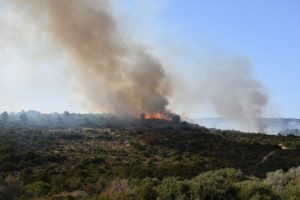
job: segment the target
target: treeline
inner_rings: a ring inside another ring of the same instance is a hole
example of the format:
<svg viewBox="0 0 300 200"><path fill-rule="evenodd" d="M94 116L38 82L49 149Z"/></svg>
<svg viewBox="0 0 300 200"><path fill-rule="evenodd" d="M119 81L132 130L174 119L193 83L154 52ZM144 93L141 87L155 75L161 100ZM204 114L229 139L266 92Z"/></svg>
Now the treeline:
<svg viewBox="0 0 300 200"><path fill-rule="evenodd" d="M91 128L112 127L120 127L134 123L136 123L137 119L133 118L130 114L126 116L122 117L116 117L112 115L108 114L85 114L71 113L67 111L63 113L55 113L45 114L35 111L26 111L15 113L16 112L7 113L9 112L4 112L0 114L0 126L5 127L14 127L18 126L23 127L28 127L36 129L55 129L78 128L87 127Z"/></svg>
<svg viewBox="0 0 300 200"><path fill-rule="evenodd" d="M17 199L22 200L37 199L62 200L66 199L70 200L74 199L91 200L110 200L125 199L150 200L192 200L196 199L201 200L296 200L300 199L300 167L290 169L286 172L279 170L267 173L265 179L260 179L253 176L247 176L240 170L228 168L205 172L197 176L190 179L184 179L177 177L167 177L161 180L155 178L133 179L117 179L113 180L108 183L100 179L93 185L88 186L99 192L91 195L82 190L78 190L70 192L65 191L55 195L56 188L61 184L58 179L54 185L41 181L35 182L28 185L23 185L22 181L18 178L10 175L5 178L0 177L0 200L10 200ZM76 178L67 180L68 187L71 188L80 183Z"/></svg>

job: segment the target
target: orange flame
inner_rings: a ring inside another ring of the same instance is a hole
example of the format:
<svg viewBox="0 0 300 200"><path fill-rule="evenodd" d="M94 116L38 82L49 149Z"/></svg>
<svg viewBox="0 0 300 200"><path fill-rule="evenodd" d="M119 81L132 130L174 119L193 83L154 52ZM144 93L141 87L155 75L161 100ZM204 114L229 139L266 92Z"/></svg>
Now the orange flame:
<svg viewBox="0 0 300 200"><path fill-rule="evenodd" d="M144 113L144 119L148 120L153 119L158 119L163 120L172 121L172 117L169 116L169 115L157 112L152 112L154 113Z"/></svg>

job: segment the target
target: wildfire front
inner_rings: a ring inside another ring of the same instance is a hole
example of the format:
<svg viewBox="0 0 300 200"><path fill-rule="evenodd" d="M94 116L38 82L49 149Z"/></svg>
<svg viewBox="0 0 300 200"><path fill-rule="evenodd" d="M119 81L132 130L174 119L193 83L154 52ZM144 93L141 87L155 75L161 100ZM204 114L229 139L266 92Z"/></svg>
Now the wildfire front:
<svg viewBox="0 0 300 200"><path fill-rule="evenodd" d="M166 113L155 112L151 113L142 113L141 115L141 119L144 120L158 120L171 122L176 123L180 123L180 117L181 116L170 113Z"/></svg>

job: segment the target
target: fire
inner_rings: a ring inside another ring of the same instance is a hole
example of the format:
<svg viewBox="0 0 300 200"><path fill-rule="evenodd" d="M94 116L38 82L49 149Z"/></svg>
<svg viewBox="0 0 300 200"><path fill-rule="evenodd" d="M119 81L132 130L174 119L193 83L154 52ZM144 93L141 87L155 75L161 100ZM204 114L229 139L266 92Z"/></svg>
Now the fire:
<svg viewBox="0 0 300 200"><path fill-rule="evenodd" d="M147 120L154 119L158 119L163 120L172 121L172 117L166 114L161 113L157 112L152 112L154 113L143 113L143 118Z"/></svg>

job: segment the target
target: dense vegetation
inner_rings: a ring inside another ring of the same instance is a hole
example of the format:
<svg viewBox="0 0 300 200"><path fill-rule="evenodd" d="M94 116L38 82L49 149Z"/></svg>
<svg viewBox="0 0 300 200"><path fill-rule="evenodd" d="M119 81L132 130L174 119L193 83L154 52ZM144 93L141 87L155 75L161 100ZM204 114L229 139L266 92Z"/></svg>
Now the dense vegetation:
<svg viewBox="0 0 300 200"><path fill-rule="evenodd" d="M6 200L17 199L159 199L190 199L209 200L218 199L223 200L232 199L299 199L300 177L300 169L295 167L300 166L300 137L291 135L287 136L280 136L260 134L251 134L229 131L224 131L209 129L186 123L177 124L161 123L154 121L150 122L128 123L122 126L116 121L117 127L112 123L96 128L85 128L81 127L71 128L38 128L27 123L10 125L3 123L0 132L0 199Z"/></svg>

